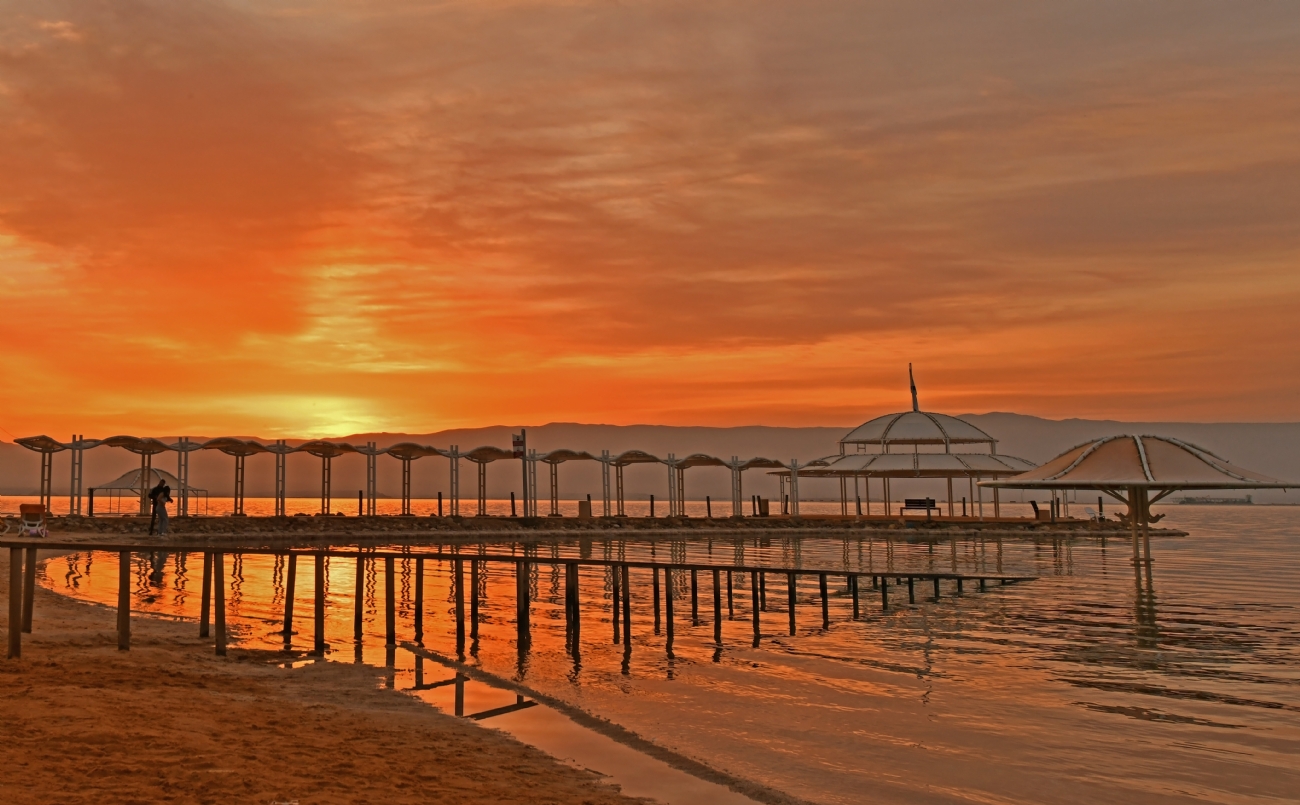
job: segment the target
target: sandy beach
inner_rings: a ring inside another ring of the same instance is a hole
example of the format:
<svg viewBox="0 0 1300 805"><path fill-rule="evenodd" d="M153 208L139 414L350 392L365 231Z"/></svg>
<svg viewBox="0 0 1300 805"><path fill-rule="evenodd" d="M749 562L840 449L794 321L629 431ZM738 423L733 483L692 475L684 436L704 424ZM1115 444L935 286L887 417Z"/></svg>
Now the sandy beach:
<svg viewBox="0 0 1300 805"><path fill-rule="evenodd" d="M506 736L438 712L404 695L383 690L375 668L320 662L293 670L279 667L286 655L233 648L227 658L217 658L193 625L142 617L133 618L131 651L117 650L113 610L80 603L37 589L33 634L24 635L22 659L0 662L0 720L5 726L3 761L0 765L0 799L7 803L156 803L160 802L371 803L447 801L461 803L632 803L593 775L565 765ZM8 551L0 555L0 593L8 594Z"/></svg>

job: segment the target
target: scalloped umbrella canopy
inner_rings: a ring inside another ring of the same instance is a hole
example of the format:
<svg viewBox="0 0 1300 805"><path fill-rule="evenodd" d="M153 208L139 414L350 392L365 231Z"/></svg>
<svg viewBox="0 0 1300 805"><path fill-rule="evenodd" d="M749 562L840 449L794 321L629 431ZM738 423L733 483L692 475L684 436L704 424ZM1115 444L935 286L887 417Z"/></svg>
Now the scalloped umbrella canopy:
<svg viewBox="0 0 1300 805"><path fill-rule="evenodd" d="M1297 485L1236 466L1205 449L1170 437L1146 435L1118 435L1091 441L1072 448L1036 469L1003 480L982 482L986 487L1064 489L1100 489L1145 488L1171 491L1181 489L1234 489L1289 488Z"/></svg>

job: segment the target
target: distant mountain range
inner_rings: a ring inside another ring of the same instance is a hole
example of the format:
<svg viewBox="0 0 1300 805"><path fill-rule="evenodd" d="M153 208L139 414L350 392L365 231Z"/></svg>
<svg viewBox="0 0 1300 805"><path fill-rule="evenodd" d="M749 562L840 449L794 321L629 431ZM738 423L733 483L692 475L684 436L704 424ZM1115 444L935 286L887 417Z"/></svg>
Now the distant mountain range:
<svg viewBox="0 0 1300 805"><path fill-rule="evenodd" d="M1198 444L1244 467L1282 479L1300 481L1300 423L1138 423L1074 419L1055 421L1008 412L960 416L999 439L998 452L1040 463L1081 442L1099 436L1124 433L1169 435ZM624 426L554 423L527 429L529 447L543 451L564 447L592 452L640 449L659 456L700 452L714 455L808 460L838 452L838 440L854 426L801 428L754 426L726 428L640 425ZM356 444L374 440L381 446L406 441L445 447L456 444L464 451L486 444L508 448L516 427L494 426L423 434L363 433L336 439ZM39 455L14 444L0 441L0 494L35 494L39 483ZM191 483L215 496L229 496L233 489L233 460L224 454L203 452L191 457ZM99 448L85 453L84 486L105 483L138 466L139 458L122 450ZM588 494L600 498L600 467L593 462L571 462L559 467L560 495L568 500ZM667 469L661 465L639 465L626 469L626 490L629 500L666 494ZM413 492L416 497L431 497L448 489L447 459L426 457L413 463ZM293 455L288 461L289 495L311 498L319 494L320 460L307 455ZM708 495L725 501L730 495L727 470L699 467L687 472L687 497L697 499ZM364 458L346 455L333 461L332 485L335 498L346 499L364 486ZM247 461L247 495L267 498L273 494L273 462L270 456L254 456ZM520 488L520 464L508 460L488 466L489 497L503 498ZM378 463L380 492L395 497L400 493L400 462L385 458ZM777 483L758 470L746 473L746 493L775 494ZM66 452L55 456L54 478L56 494L66 494L70 477ZM832 482L811 482L801 487L805 498L838 496ZM1255 495L1256 502L1300 502L1300 494L1264 491ZM473 499L475 479L472 469L462 464L462 498ZM917 494L938 495L941 491L937 482L915 482ZM175 470L174 453L157 457L159 468ZM904 485L897 486L895 497L913 493ZM545 496L548 481L539 473L540 492Z"/></svg>

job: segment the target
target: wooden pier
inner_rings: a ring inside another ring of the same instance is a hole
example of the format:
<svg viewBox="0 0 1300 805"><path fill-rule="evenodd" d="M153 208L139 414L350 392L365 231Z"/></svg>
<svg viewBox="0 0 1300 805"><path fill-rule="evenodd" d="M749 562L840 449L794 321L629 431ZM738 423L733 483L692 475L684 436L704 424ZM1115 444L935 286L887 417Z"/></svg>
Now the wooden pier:
<svg viewBox="0 0 1300 805"><path fill-rule="evenodd" d="M136 553L200 554L204 557L198 636L212 639L218 656L227 651L225 553L282 557L286 571L283 635L287 646L292 642L297 560L311 561L314 570L313 655L322 656L327 652L325 575L327 557L355 561L361 571L366 561L383 562L385 585L384 608L385 643L390 652L398 644L394 563L399 560L415 562L414 643L423 642L425 560L450 562L455 606L456 653L463 655L466 637L466 563L469 567L469 638L479 639L479 573L489 565L503 565L514 571L517 643L522 653L531 645L530 572L533 566L549 565L564 572L566 645L576 655L582 642L583 607L580 592L580 568L607 568L612 578L610 612L613 640L630 656L633 630L631 602L633 573L651 575L654 634L664 634L666 654L672 657L676 625L673 590L676 573L689 575L691 625L700 626L700 575L710 581L714 645L723 646L724 595L728 620L737 610L733 574L749 574L753 646L762 641L762 613L767 612L767 578L784 578L786 619L790 636L797 634L798 579L817 578L820 629L831 628L829 579L841 579L852 602L852 620L862 618L864 580L879 597L881 612L890 610L891 588L906 588L909 605L917 602L917 581L931 583L934 601L941 600L945 582L951 595L964 595L969 581L983 593L991 582L999 586L1036 579L1030 576L944 572L862 572L843 569L506 555L354 549L294 549L219 547L207 545L15 541L2 541L10 553L8 658L20 657L22 631L32 632L37 549L82 552L93 551L117 553L119 560L117 630L119 650L130 650L131 556ZM363 639L362 572L358 572L352 639L359 645ZM661 578L668 594L661 596Z"/></svg>

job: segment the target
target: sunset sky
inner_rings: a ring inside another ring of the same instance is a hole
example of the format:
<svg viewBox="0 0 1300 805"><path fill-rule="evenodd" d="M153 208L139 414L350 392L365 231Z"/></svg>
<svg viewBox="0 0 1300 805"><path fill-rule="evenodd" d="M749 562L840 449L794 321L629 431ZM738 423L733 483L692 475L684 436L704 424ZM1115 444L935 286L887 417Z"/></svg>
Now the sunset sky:
<svg viewBox="0 0 1300 805"><path fill-rule="evenodd" d="M693 2L76 2L0 0L0 439L39 433L315 436L557 421L721 425L849 425L908 405L907 362L915 364L924 407L953 414L1002 410L1043 416L1198 421L1296 421L1300 406L1300 3L1282 2Z"/></svg>

